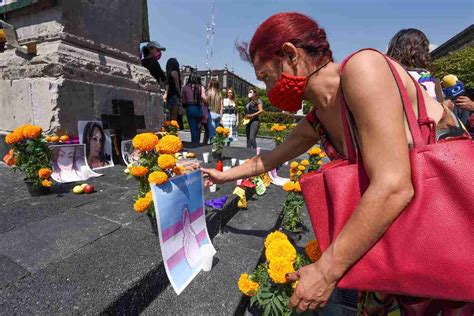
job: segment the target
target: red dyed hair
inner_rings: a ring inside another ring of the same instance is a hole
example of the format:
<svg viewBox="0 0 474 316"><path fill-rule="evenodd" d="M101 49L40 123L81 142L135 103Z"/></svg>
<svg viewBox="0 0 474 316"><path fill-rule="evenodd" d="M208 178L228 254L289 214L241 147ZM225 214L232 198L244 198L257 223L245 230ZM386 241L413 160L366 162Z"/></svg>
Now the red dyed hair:
<svg viewBox="0 0 474 316"><path fill-rule="evenodd" d="M319 26L317 22L305 15L295 12L289 12L285 13L279 13L270 17L261 24L256 31L250 43L250 46L246 43L237 44L236 46L242 58L252 62L254 61L257 55L261 61L265 62L275 57L283 57L282 47L285 42L290 42L298 48L302 48L317 63L322 62L323 59L333 61L333 58L329 43L327 39L325 30Z"/></svg>

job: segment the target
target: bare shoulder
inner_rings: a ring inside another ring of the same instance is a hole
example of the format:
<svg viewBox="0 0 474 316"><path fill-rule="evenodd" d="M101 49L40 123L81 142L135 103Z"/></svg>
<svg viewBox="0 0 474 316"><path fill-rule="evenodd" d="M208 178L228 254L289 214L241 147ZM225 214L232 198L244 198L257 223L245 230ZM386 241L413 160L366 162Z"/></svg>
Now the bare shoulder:
<svg viewBox="0 0 474 316"><path fill-rule="evenodd" d="M375 51L369 50L363 50L353 55L347 62L341 74L341 79L344 81L348 81L354 77L359 78L363 75L365 76L372 75L371 77L367 77L368 80L378 73L385 73L389 72L389 68L385 59L383 55Z"/></svg>

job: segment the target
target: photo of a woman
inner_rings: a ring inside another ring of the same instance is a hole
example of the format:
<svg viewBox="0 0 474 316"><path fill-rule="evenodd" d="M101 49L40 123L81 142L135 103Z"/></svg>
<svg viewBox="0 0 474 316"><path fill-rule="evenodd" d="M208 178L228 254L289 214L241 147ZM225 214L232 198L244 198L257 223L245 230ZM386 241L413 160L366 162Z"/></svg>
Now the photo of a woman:
<svg viewBox="0 0 474 316"><path fill-rule="evenodd" d="M52 177L56 182L63 183L79 181L83 180L80 171L81 167L78 163L80 160L78 156L83 156L83 154L81 155L81 148L83 152L84 146L56 146L52 148L53 156L52 164L53 170Z"/></svg>
<svg viewBox="0 0 474 316"><path fill-rule="evenodd" d="M90 122L79 121L79 132L82 136L81 143L86 145L86 157L88 165L93 169L101 168L104 167L113 166L111 155L111 145L110 141L107 141L106 135L103 130L101 122L89 121Z"/></svg>

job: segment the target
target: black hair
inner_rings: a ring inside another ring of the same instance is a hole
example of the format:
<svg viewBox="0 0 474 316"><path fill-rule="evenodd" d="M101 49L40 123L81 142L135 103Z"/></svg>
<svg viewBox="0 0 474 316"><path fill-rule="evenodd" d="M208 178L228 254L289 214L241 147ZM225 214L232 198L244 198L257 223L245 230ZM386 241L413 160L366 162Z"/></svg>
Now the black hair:
<svg viewBox="0 0 474 316"><path fill-rule="evenodd" d="M181 80L180 67L179 63L176 58L169 58L166 64L166 76L170 82L172 80L171 73L173 71L177 71L179 80L181 85Z"/></svg>
<svg viewBox="0 0 474 316"><path fill-rule="evenodd" d="M83 141L86 146L86 160L89 156L90 152L90 140L92 136L94 129L97 127L101 134L101 147L99 155L100 162L108 164L108 159L106 159L106 156L104 151L105 143L105 134L101 125L96 122L88 122L85 127L83 133Z"/></svg>
<svg viewBox="0 0 474 316"><path fill-rule="evenodd" d="M193 91L193 98L195 102L199 105L200 105L202 101L201 98L201 94L202 88L200 75L199 77L196 72L192 72L189 77L187 82L186 85L192 85Z"/></svg>

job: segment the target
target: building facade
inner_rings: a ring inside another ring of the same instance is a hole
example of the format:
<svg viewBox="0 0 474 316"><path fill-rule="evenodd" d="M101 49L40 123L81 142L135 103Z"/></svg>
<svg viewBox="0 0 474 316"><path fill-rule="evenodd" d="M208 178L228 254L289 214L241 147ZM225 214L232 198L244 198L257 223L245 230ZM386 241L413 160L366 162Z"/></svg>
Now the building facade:
<svg viewBox="0 0 474 316"><path fill-rule="evenodd" d="M181 72L181 79L184 86L192 72L196 72L199 77L200 75L202 85L206 87L211 80L218 80L220 88L224 91L229 88L233 88L236 94L239 98L246 97L249 91L254 85L226 68L219 70L199 70L190 66L185 66Z"/></svg>
<svg viewBox="0 0 474 316"><path fill-rule="evenodd" d="M459 33L454 36L450 39L432 51L430 54L433 60L443 57L447 55L451 52L457 51L474 44L474 24L472 24Z"/></svg>

